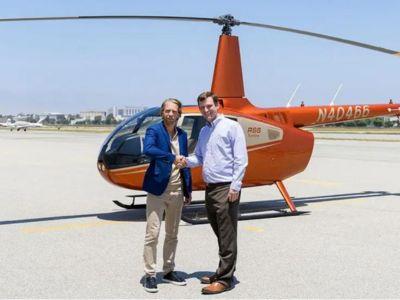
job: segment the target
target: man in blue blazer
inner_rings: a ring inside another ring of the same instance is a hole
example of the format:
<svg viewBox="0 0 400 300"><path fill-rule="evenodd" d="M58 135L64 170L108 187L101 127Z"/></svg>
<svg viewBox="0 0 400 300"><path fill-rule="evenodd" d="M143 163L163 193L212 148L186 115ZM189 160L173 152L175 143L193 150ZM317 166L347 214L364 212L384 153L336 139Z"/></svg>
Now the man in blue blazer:
<svg viewBox="0 0 400 300"><path fill-rule="evenodd" d="M147 292L157 292L156 269L156 254L158 239L163 216L165 212L165 228L166 232L163 250L163 270L164 274L163 281L179 285L186 285L186 281L174 271L175 265L174 261L178 241L177 237L183 204L190 204L192 191L190 170L186 168L180 169L183 157L188 156L187 143L187 134L176 125L181 114L182 103L175 99L167 99L162 103L161 110L162 122L151 126L147 129L144 141L144 154L152 159L144 177L143 190L148 192L146 207L147 222L143 256L145 276L144 287Z"/></svg>

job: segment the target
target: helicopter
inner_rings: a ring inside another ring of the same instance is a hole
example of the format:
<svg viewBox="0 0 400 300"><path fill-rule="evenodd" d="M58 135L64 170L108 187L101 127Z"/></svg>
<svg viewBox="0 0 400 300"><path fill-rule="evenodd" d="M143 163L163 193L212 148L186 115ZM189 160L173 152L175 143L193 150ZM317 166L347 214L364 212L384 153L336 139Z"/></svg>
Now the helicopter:
<svg viewBox="0 0 400 300"><path fill-rule="evenodd" d="M92 16L14 18L0 19L0 22L33 21L83 20L94 19L124 19L209 22L222 26L222 32L219 39L211 89L219 98L219 113L239 123L244 131L248 154L248 165L242 183L242 187L251 187L267 185L276 185L287 205L289 212L283 210L283 213L293 215L299 214L293 201L284 185L283 181L305 170L313 153L314 137L312 133L301 128L385 116L400 116L400 105L392 102L384 104L335 105L262 108L254 106L245 96L239 44L239 37L232 35L232 27L237 26L248 26L289 32L329 40L400 57L400 52L360 42L303 30L258 23L244 22L237 20L231 15L226 15L215 18L207 18L172 16L130 16ZM160 107L153 107L136 114L119 124L109 135L101 146L97 161L98 171L107 181L118 186L135 190L142 190L143 177L151 160L143 154L143 142L146 130L150 126L161 121ZM196 105L183 107L178 126L187 132L189 154L194 152L200 130L206 123ZM201 167L192 169L193 191L205 190ZM147 195L132 195L132 204L126 204L114 201L119 206L127 209L142 208L146 205L135 204L135 199ZM193 224L205 222L197 217L191 217L183 211L182 220ZM239 217L250 218L243 215Z"/></svg>

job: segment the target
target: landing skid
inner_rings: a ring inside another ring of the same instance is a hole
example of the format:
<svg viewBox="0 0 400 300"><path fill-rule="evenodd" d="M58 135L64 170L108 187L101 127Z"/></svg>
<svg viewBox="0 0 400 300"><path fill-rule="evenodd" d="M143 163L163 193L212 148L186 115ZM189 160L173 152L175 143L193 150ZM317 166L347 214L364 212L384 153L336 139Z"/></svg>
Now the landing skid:
<svg viewBox="0 0 400 300"><path fill-rule="evenodd" d="M239 206L239 213L238 220L248 220L266 218L273 218L280 217L295 216L307 213L308 212L302 212L297 210L282 181L276 181L275 183L284 199L290 211L288 211L280 206L266 208L254 202L241 203ZM195 225L208 223L207 215L204 209L205 201L193 201L190 205L183 208L181 219L185 222ZM120 207L127 209L145 209L147 204L135 204L136 197L146 197L146 194L141 194L139 195L127 195L126 197L132 198L131 204L124 204L117 200L113 200L114 203Z"/></svg>
<svg viewBox="0 0 400 300"><path fill-rule="evenodd" d="M281 207L270 207L266 208L261 206L257 206L256 202L250 202L245 203L239 203L239 211L238 220L250 220L268 218L284 217L291 216L295 216L307 213L308 212L291 211L287 211ZM199 205L197 205L197 209L193 204L204 204L204 201L197 201L199 202L194 202L189 206L183 209L181 218L184 222L189 223L194 225L201 224L209 223L205 210L199 210Z"/></svg>
<svg viewBox="0 0 400 300"><path fill-rule="evenodd" d="M293 202L284 185L282 181L276 181L275 184L279 190L284 199L288 206L291 212L293 213L297 212L297 210Z"/></svg>
<svg viewBox="0 0 400 300"><path fill-rule="evenodd" d="M146 194L143 194L139 195L129 195L125 196L128 197L132 198L132 202L131 204L127 204L121 203L121 202L117 200L113 200L113 202L118 206L127 209L133 209L146 208L146 204L135 204L135 199L138 197L145 197L148 195Z"/></svg>

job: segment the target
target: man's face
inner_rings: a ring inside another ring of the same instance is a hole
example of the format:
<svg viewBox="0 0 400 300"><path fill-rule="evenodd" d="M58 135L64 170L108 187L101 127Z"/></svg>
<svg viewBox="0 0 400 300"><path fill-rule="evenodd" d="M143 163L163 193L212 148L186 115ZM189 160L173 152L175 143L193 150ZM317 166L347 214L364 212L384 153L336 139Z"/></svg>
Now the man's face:
<svg viewBox="0 0 400 300"><path fill-rule="evenodd" d="M218 112L219 104L215 105L212 97L207 97L203 102L202 100L199 104L200 113L201 111L202 115L206 120L206 121L211 122L215 120L217 116Z"/></svg>
<svg viewBox="0 0 400 300"><path fill-rule="evenodd" d="M164 121L166 125L176 125L177 122L180 116L179 114L178 107L179 109L178 105L172 102L168 101L167 103L166 101L162 114L162 118Z"/></svg>

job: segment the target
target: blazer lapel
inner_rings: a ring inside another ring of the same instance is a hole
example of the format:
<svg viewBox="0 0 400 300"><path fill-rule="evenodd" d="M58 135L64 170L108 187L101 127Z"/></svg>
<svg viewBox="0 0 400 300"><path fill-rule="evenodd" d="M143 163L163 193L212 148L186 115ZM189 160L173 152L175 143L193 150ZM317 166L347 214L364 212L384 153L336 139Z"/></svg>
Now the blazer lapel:
<svg viewBox="0 0 400 300"><path fill-rule="evenodd" d="M167 130L163 122L161 124L161 130L162 134L164 137L165 141L168 146L169 151L172 153L171 148L170 142L170 138Z"/></svg>
<svg viewBox="0 0 400 300"><path fill-rule="evenodd" d="M180 154L183 155L185 154L183 152L184 148L184 134L182 134L182 133L177 127L178 133L179 149Z"/></svg>

